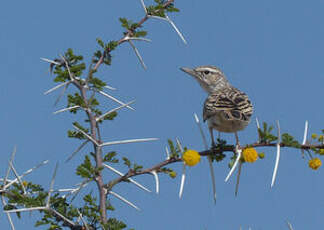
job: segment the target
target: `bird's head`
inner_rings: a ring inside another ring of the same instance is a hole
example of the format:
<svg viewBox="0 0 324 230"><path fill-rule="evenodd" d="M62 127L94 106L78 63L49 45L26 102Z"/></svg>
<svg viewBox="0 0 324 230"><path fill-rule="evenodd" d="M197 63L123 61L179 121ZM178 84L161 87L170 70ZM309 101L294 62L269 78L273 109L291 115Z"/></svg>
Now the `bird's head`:
<svg viewBox="0 0 324 230"><path fill-rule="evenodd" d="M214 66L200 66L193 69L184 67L180 68L183 71L194 77L205 91L210 94L211 93L221 89L229 86L229 83L226 78L223 72L218 68Z"/></svg>

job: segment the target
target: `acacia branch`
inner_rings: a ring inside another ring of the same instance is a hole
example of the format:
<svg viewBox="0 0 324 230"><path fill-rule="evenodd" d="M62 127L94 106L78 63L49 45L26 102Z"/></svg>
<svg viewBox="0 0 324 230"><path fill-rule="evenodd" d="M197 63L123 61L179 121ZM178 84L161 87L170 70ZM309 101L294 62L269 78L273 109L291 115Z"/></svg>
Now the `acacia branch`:
<svg viewBox="0 0 324 230"><path fill-rule="evenodd" d="M135 30L142 26L150 17L149 17L150 15L146 12L145 16L140 20L134 28L127 30L127 32L125 32L123 37L117 41L117 46L118 46L123 43L128 41L130 40L126 38L132 37L133 34ZM102 63L103 63L104 59L112 50L108 47L103 53L101 57L99 59L94 67L92 72L97 70ZM163 4L163 7L153 12L156 14L163 11L169 6L174 3L174 0L168 0L167 2Z"/></svg>
<svg viewBox="0 0 324 230"><path fill-rule="evenodd" d="M156 173L160 173L164 171L161 169L165 166L178 162L182 161L182 157L172 157L170 158L165 160L149 168L141 170L135 171L131 169L124 175L113 180L105 184L105 188L109 191L116 185L121 182L125 181L129 178L145 174L151 174L154 170ZM203 150L198 153L202 156L214 156L221 153L228 152L235 152L235 146L233 145L225 145L219 148L212 148L208 150ZM298 148L284 143L280 143L280 147L294 148L299 149L307 150L314 149L324 149L324 144L312 145L308 144L300 145ZM252 147L256 148L261 147L277 147L278 143L255 143L251 144L248 144L240 148L245 149L243 148Z"/></svg>

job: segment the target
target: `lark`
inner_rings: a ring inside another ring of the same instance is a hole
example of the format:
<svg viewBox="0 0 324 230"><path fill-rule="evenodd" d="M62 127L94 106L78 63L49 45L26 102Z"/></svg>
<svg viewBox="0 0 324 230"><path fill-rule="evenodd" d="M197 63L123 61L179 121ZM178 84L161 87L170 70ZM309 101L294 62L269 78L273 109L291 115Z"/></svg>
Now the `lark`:
<svg viewBox="0 0 324 230"><path fill-rule="evenodd" d="M231 133L235 133L236 145L239 146L239 141L237 132L242 130L249 124L253 111L253 107L247 95L243 92L231 85L221 70L214 66L200 66L193 69L184 67L180 69L195 78L203 89L209 94L205 101L203 109L203 120L207 122L212 141L212 147L216 146L215 144L213 132L214 129L220 132Z"/></svg>

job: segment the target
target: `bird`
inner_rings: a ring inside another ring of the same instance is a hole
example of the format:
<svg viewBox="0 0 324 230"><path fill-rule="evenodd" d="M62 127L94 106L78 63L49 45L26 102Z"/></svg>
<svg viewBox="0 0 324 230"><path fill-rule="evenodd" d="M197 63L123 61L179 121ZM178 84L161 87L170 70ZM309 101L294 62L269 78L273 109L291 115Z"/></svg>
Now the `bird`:
<svg viewBox="0 0 324 230"><path fill-rule="evenodd" d="M207 122L211 138L212 147L216 146L214 139L213 130L216 130L220 132L231 133L235 133L236 146L239 146L239 141L237 132L245 129L250 122L253 111L253 106L247 95L247 94L232 86L227 79L224 73L217 67L208 65L192 68L182 67L181 70L195 78L202 88L207 92L208 96L204 103L203 110L203 120Z"/></svg>

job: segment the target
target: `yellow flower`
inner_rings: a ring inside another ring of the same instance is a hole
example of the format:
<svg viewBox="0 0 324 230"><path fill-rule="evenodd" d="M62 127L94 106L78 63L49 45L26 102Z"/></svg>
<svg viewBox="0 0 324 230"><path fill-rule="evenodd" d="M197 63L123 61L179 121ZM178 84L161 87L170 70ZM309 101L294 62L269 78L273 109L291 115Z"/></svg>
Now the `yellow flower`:
<svg viewBox="0 0 324 230"><path fill-rule="evenodd" d="M324 155L324 149L320 149L319 152L320 155Z"/></svg>
<svg viewBox="0 0 324 230"><path fill-rule="evenodd" d="M252 163L256 161L258 157L258 153L257 152L254 148L250 147L246 148L243 151L243 159L247 162Z"/></svg>
<svg viewBox="0 0 324 230"><path fill-rule="evenodd" d="M27 181L23 181L22 183L24 186L25 188L28 184L28 182Z"/></svg>
<svg viewBox="0 0 324 230"><path fill-rule="evenodd" d="M318 139L318 141L323 141L324 137L323 135L320 135Z"/></svg>
<svg viewBox="0 0 324 230"><path fill-rule="evenodd" d="M317 134L315 133L314 133L311 135L312 139L316 139L317 138Z"/></svg>
<svg viewBox="0 0 324 230"><path fill-rule="evenodd" d="M182 158L186 165L191 166L193 166L200 162L200 156L198 152L194 150L188 150L183 154Z"/></svg>
<svg viewBox="0 0 324 230"><path fill-rule="evenodd" d="M320 166L321 168L322 163L320 159L318 158L312 158L314 159L310 159L308 163L310 168L314 169L312 170L317 170Z"/></svg>

